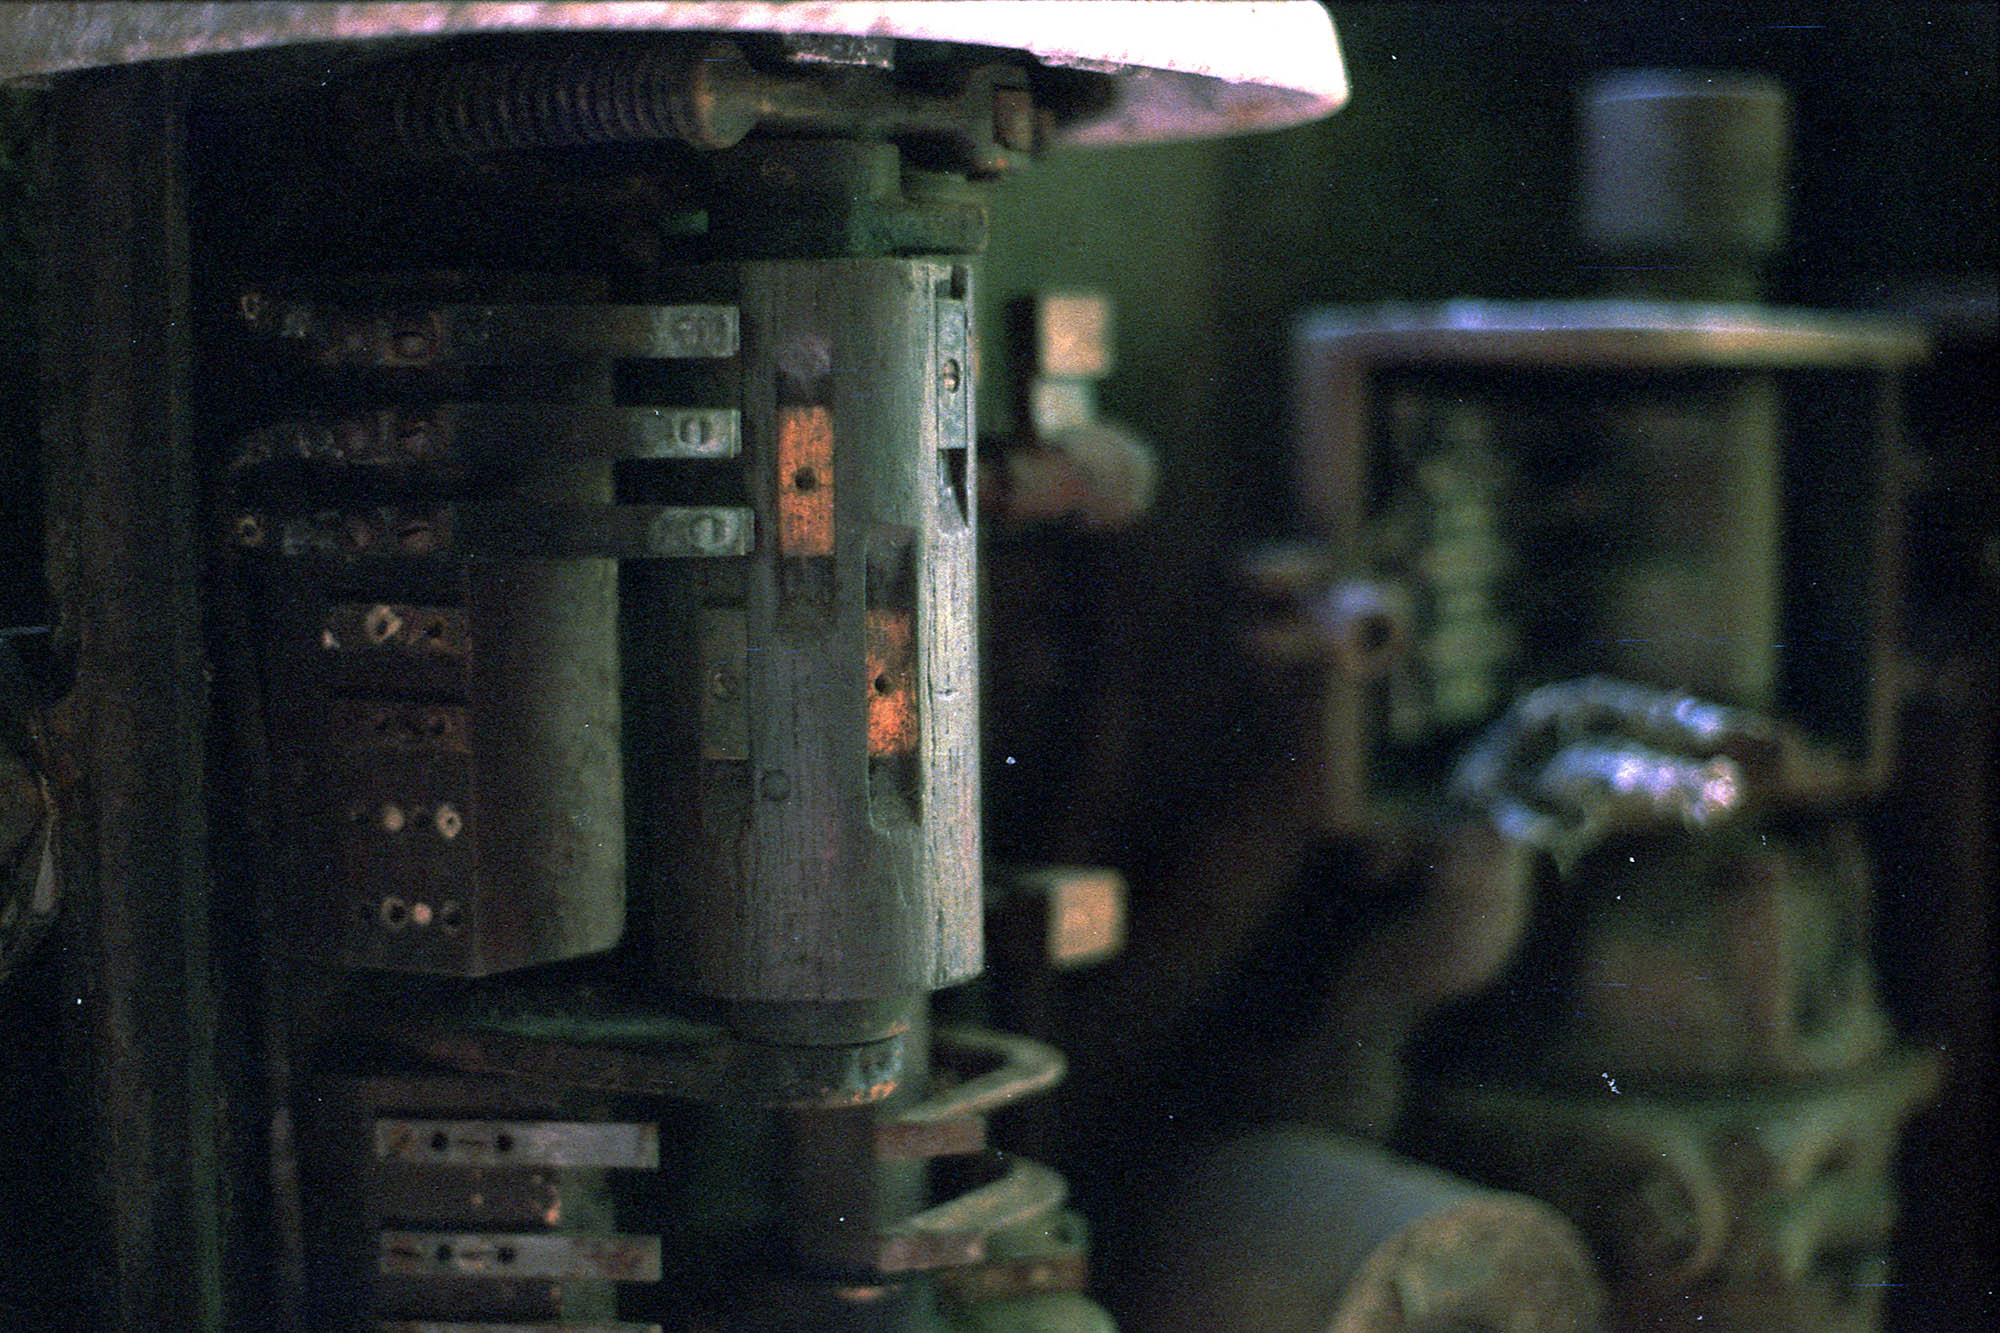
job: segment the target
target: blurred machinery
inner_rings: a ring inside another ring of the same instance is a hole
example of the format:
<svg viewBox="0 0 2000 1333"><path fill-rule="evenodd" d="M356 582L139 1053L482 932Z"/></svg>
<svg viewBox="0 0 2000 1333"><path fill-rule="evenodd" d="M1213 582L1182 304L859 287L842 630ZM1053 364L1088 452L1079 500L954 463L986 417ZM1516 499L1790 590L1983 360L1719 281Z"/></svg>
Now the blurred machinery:
<svg viewBox="0 0 2000 1333"><path fill-rule="evenodd" d="M1299 491L1319 541L1254 561L1249 579L1270 612L1250 642L1295 687L1301 725L1319 758L1305 822L1338 851L1323 891L1366 902L1280 1075L1279 1113L1399 1145L1426 1161L1551 1202L1582 1230L1608 1284L1610 1327L1820 1330L1877 1328L1885 1291L1899 1128L1939 1093L1942 1060L1893 1041L1873 983L1871 860L1858 821L1891 784L1905 691L1898 625L1903 494L1899 379L1927 348L1911 325L1757 306L1760 267L1782 236L1788 113L1781 89L1748 76L1634 70L1600 81L1584 103L1584 237L1618 282L1604 299L1321 312L1298 329Z"/></svg>
<svg viewBox="0 0 2000 1333"><path fill-rule="evenodd" d="M8 964L54 932L86 1172L60 1210L64 1265L34 1314L61 1328L506 1330L1102 1329L1060 1175L986 1146L986 1116L1060 1078L1061 1057L1032 1039L930 1025L927 997L982 967L970 304L987 218L979 187L1056 143L1126 143L1278 126L1326 113L1345 96L1331 23L1317 5L338 5L12 5L0 23L0 76L38 84L48 623L7 702Z"/></svg>

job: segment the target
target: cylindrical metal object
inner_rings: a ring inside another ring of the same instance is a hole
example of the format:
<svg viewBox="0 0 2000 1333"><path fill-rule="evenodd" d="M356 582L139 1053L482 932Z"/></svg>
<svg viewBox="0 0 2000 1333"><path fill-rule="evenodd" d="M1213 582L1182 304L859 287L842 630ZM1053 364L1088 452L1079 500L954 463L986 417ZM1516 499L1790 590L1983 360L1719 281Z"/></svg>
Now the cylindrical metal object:
<svg viewBox="0 0 2000 1333"><path fill-rule="evenodd" d="M1704 267L1750 265L1779 248L1784 232L1790 113L1785 90L1766 79L1744 73L1684 70L1626 70L1605 77L1592 87L1583 104L1583 179L1580 228L1588 245L1616 254L1674 254L1700 258Z"/></svg>
<svg viewBox="0 0 2000 1333"><path fill-rule="evenodd" d="M1155 1275L1136 1325L1160 1333L1441 1333L1488 1328L1520 1333L1582 1333L1595 1327L1603 1295L1579 1234L1553 1210L1528 1198L1486 1190L1363 1143L1307 1128L1274 1128L1225 1144L1176 1181L1173 1201L1156 1225L1144 1270Z"/></svg>
<svg viewBox="0 0 2000 1333"><path fill-rule="evenodd" d="M900 1018L913 997L974 975L980 964L977 724L974 662L968 270L961 265L929 261L836 260L742 265L738 270L745 342L740 382L747 478L759 537L742 571L690 571L699 624L700 739L669 759L691 783L692 801L668 811L662 827L689 826L660 847L671 908L658 915L661 971L674 986L736 1004L738 1026L781 1040L854 1040ZM802 1003L845 1016L821 1032L788 1009Z"/></svg>

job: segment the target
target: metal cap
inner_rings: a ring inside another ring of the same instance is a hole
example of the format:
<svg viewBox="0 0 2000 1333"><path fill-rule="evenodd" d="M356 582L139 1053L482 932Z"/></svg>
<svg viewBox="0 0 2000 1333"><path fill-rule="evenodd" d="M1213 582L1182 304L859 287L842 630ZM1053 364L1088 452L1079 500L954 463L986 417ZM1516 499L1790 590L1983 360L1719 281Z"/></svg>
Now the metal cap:
<svg viewBox="0 0 2000 1333"><path fill-rule="evenodd" d="M1624 70L1605 76L1591 87L1583 102L1581 231L1586 242L1601 250L1622 253L1720 254L1732 257L1766 256L1781 247L1784 232L1790 125L1789 99L1783 88L1763 77L1745 73L1687 70Z"/></svg>

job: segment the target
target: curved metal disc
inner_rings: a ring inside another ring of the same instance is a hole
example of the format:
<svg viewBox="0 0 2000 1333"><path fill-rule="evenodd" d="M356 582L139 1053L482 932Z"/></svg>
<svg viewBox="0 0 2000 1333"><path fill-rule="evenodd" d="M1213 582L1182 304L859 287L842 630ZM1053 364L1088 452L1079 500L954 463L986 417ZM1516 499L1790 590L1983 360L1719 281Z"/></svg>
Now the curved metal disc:
<svg viewBox="0 0 2000 1333"><path fill-rule="evenodd" d="M505 32L704 31L885 38L958 43L1025 52L1043 63L1113 75L1114 95L1108 108L1062 127L1061 141L1089 145L1153 142L1283 127L1327 115L1346 102L1347 82L1331 17L1315 0L1229 0L1168 4L1137 0L887 0L823 3L276 3L248 0L243 3L18 3L0 7L0 81L97 67L319 43L345 43Z"/></svg>

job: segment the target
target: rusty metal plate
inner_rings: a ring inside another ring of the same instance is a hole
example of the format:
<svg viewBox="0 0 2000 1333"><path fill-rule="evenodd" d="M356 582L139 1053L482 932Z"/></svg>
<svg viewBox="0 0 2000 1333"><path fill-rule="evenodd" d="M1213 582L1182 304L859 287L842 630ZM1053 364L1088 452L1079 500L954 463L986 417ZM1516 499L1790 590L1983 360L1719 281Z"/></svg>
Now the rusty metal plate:
<svg viewBox="0 0 2000 1333"><path fill-rule="evenodd" d="M648 1236L597 1236L548 1233L473 1233L385 1230L379 1236L379 1264L381 1273L408 1276L444 1276L503 1279L600 1280L623 1282L658 1282L662 1276L660 1238Z"/></svg>
<svg viewBox="0 0 2000 1333"><path fill-rule="evenodd" d="M504 1165L526 1167L595 1167L621 1169L653 1169L659 1165L658 1126L652 1123L530 1121L522 1120L381 1118L373 1125L376 1157L427 1165Z"/></svg>
<svg viewBox="0 0 2000 1333"><path fill-rule="evenodd" d="M240 299L238 311L248 332L323 365L389 369L497 365L539 360L607 357L637 359L711 359L732 357L740 345L738 309L727 305L616 305L577 303L537 303L494 305L448 304L387 311L285 299L251 291Z"/></svg>
<svg viewBox="0 0 2000 1333"><path fill-rule="evenodd" d="M777 424L778 543L780 552L787 556L831 556L835 548L835 506L834 435L830 410L823 406L780 407Z"/></svg>
<svg viewBox="0 0 2000 1333"><path fill-rule="evenodd" d="M660 1324L614 1323L563 1323L475 1322L423 1320L386 1320L377 1325L379 1333L662 1333Z"/></svg>
<svg viewBox="0 0 2000 1333"><path fill-rule="evenodd" d="M878 759L912 754L918 743L915 643L911 616L907 613L869 609L866 618L866 646L868 753Z"/></svg>
<svg viewBox="0 0 2000 1333"><path fill-rule="evenodd" d="M1332 19L1314 0L1272 0L1251 6L1222 0L1165 5L1136 0L936 2L879 0L871 2L799 4L765 3L35 3L7 5L0 20L0 80L103 66L290 46L514 32L746 32L948 42L1020 52L1044 64L1104 75L1111 94L1104 104L1055 127L1057 140L1093 146L1211 136L1282 127L1322 117L1346 103L1348 86Z"/></svg>
<svg viewBox="0 0 2000 1333"><path fill-rule="evenodd" d="M563 1323L475 1322L423 1320L387 1320L376 1325L380 1333L662 1333L661 1325L654 1323Z"/></svg>

